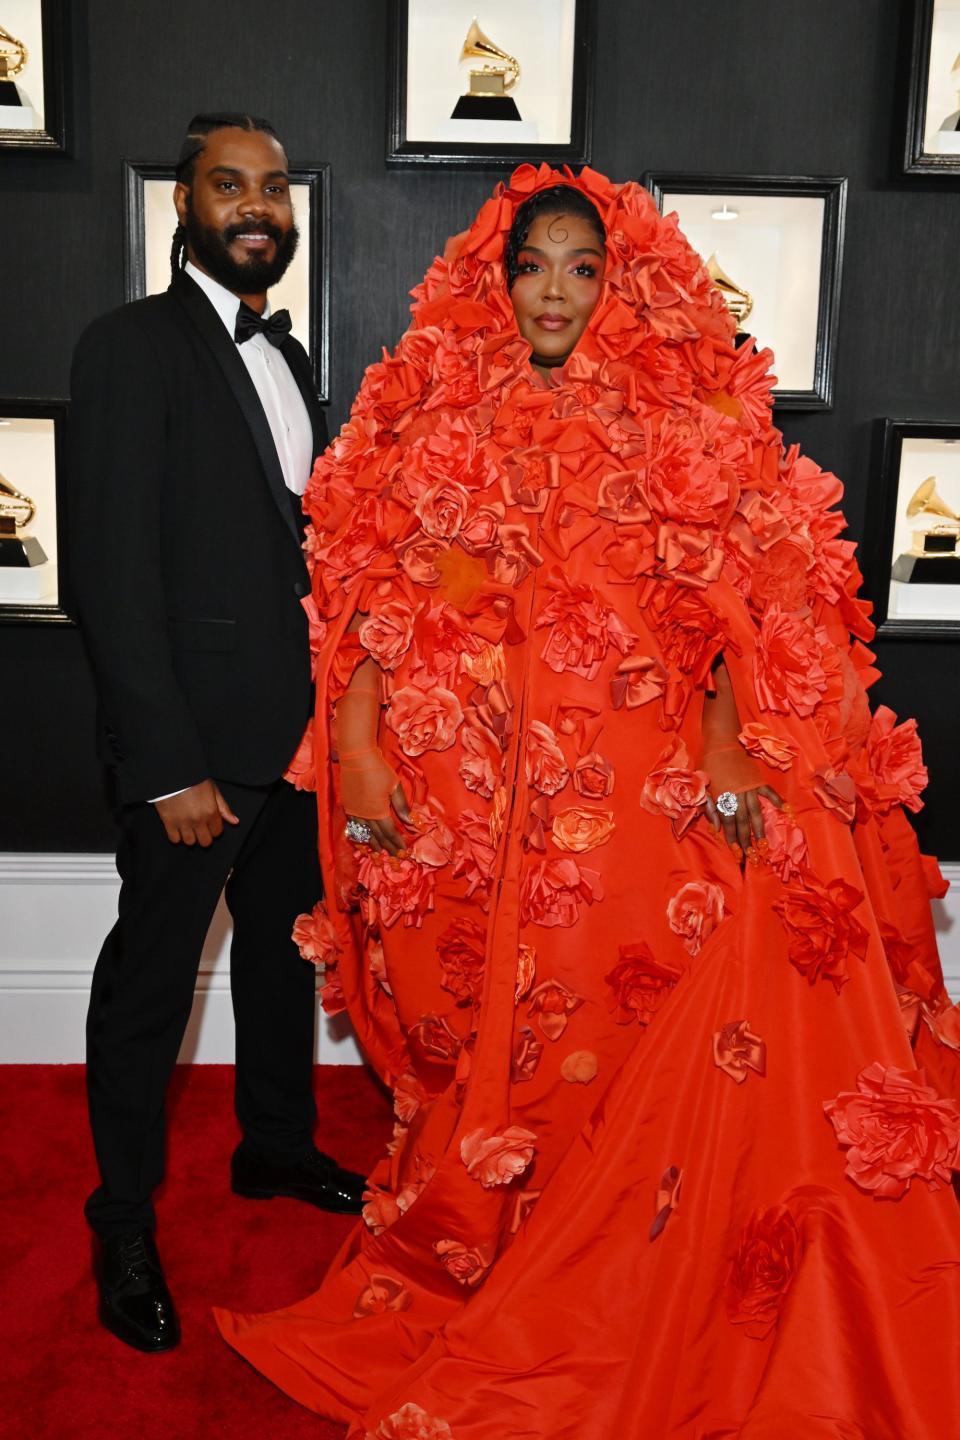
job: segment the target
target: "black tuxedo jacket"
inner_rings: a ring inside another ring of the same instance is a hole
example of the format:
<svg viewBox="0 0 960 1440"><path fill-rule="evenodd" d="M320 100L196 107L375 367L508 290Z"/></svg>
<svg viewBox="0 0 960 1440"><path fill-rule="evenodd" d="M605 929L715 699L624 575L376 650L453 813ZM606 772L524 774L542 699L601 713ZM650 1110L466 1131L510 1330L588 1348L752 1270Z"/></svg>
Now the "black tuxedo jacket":
<svg viewBox="0 0 960 1440"><path fill-rule="evenodd" d="M307 620L300 600L309 591L298 502L286 488L269 425L250 376L227 329L199 286L182 274L165 293L127 305L93 322L78 342L73 362L68 489L68 561L77 611L94 669L100 700L100 755L116 772L121 803L150 799L212 777L251 785L268 784L281 775L298 745L308 717L311 691ZM315 457L326 445L326 430L303 347L290 336L281 348L311 414Z"/></svg>

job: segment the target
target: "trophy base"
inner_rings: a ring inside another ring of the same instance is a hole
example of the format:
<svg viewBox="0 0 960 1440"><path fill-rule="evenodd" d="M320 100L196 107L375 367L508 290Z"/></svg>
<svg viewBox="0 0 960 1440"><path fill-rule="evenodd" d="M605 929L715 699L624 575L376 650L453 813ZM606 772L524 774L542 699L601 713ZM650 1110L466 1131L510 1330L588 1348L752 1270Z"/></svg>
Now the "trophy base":
<svg viewBox="0 0 960 1440"><path fill-rule="evenodd" d="M905 584L913 585L920 584L929 585L960 584L960 564L956 563L960 558L955 552L938 556L918 556L902 554L894 562L891 573L892 580ZM955 562L952 566L950 560Z"/></svg>
<svg viewBox="0 0 960 1440"><path fill-rule="evenodd" d="M460 95L450 119L459 120L521 121L520 114L513 97L476 94Z"/></svg>
<svg viewBox="0 0 960 1440"><path fill-rule="evenodd" d="M23 569L41 565L47 562L47 557L38 540L31 536L22 537L0 536L0 569Z"/></svg>
<svg viewBox="0 0 960 1440"><path fill-rule="evenodd" d="M13 81L0 81L0 129L5 130L28 131L42 129L42 119L32 107L29 100Z"/></svg>
<svg viewBox="0 0 960 1440"><path fill-rule="evenodd" d="M0 79L0 106L14 107L23 105L23 101L17 86L14 81L7 79Z"/></svg>

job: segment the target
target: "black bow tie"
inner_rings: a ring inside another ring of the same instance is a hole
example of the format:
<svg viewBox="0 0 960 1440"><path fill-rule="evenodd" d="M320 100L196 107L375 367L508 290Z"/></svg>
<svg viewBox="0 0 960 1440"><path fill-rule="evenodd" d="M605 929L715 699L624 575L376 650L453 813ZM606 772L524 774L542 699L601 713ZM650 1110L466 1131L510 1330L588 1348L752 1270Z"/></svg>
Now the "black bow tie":
<svg viewBox="0 0 960 1440"><path fill-rule="evenodd" d="M273 346L280 347L291 331L292 324L289 312L285 309L275 312L266 320L245 303L241 301L235 325L234 340L240 345L257 333L262 333Z"/></svg>

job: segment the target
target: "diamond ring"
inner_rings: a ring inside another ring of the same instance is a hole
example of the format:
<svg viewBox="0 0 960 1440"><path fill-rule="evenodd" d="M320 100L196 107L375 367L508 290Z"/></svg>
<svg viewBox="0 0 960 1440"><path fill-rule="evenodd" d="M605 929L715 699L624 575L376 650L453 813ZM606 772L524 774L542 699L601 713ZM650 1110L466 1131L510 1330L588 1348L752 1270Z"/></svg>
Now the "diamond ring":
<svg viewBox="0 0 960 1440"><path fill-rule="evenodd" d="M372 838L372 831L370 826L366 821L350 817L347 821L345 828L345 835L352 842L356 844L369 844Z"/></svg>
<svg viewBox="0 0 960 1440"><path fill-rule="evenodd" d="M727 818L731 818L737 813L739 806L739 798L734 792L728 791L724 791L716 799L716 807L720 814Z"/></svg>

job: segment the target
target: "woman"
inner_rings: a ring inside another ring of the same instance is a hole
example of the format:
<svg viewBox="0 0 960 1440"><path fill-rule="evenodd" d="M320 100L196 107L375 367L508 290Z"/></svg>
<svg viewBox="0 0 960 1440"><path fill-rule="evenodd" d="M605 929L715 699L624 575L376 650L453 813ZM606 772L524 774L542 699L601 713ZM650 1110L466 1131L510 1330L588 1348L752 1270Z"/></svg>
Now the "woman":
<svg viewBox="0 0 960 1440"><path fill-rule="evenodd" d="M398 351L368 371L348 424L316 469L308 492L320 700L313 735L328 902L298 924L303 953L327 965L327 998L341 994L368 1055L393 1090L398 1125L363 1218L316 1296L274 1316L219 1315L229 1342L300 1402L379 1440L816 1436L930 1440L958 1430L960 1220L949 1180L960 1163L959 1022L943 991L927 900L943 891L935 863L920 857L905 816L926 780L913 723L867 707L871 634L833 478L782 444L771 420L769 354L734 346L734 327L696 254L637 186L523 166L428 271Z"/></svg>

